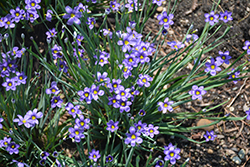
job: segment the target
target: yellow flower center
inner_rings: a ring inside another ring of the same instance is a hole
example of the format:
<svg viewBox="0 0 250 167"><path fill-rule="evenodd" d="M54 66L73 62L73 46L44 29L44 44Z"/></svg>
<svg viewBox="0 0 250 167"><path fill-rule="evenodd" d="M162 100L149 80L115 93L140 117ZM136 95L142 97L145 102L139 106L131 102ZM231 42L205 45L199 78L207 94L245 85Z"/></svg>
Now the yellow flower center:
<svg viewBox="0 0 250 167"><path fill-rule="evenodd" d="M168 107L168 104L166 103L165 102L164 107Z"/></svg>
<svg viewBox="0 0 250 167"><path fill-rule="evenodd" d="M227 16L224 16L225 21L227 18Z"/></svg>
<svg viewBox="0 0 250 167"><path fill-rule="evenodd" d="M130 57L129 62L133 62L133 59L131 58Z"/></svg>
<svg viewBox="0 0 250 167"><path fill-rule="evenodd" d="M79 131L75 131L75 134L78 135L79 135Z"/></svg>
<svg viewBox="0 0 250 167"><path fill-rule="evenodd" d="M6 71L6 67L3 67L3 71Z"/></svg>
<svg viewBox="0 0 250 167"><path fill-rule="evenodd" d="M211 139L211 136L208 136L208 139Z"/></svg>
<svg viewBox="0 0 250 167"><path fill-rule="evenodd" d="M25 123L26 123L26 120L24 118L22 122Z"/></svg>
<svg viewBox="0 0 250 167"><path fill-rule="evenodd" d="M100 62L104 62L104 60L102 59L100 59Z"/></svg>
<svg viewBox="0 0 250 167"><path fill-rule="evenodd" d="M54 89L52 89L53 94L56 90Z"/></svg>
<svg viewBox="0 0 250 167"><path fill-rule="evenodd" d="M124 96L126 94L123 92L121 92L121 96Z"/></svg>
<svg viewBox="0 0 250 167"><path fill-rule="evenodd" d="M143 81L142 82L146 83L147 80L145 78L141 80Z"/></svg>
<svg viewBox="0 0 250 167"><path fill-rule="evenodd" d="M151 128L149 132L152 133L154 132Z"/></svg>
<svg viewBox="0 0 250 167"><path fill-rule="evenodd" d="M87 97L89 96L89 93L86 93L84 94L86 98Z"/></svg>
<svg viewBox="0 0 250 167"><path fill-rule="evenodd" d="M113 8L115 8L115 5L112 5Z"/></svg>
<svg viewBox="0 0 250 167"><path fill-rule="evenodd" d="M101 83L103 80L101 77L100 79Z"/></svg>
<svg viewBox="0 0 250 167"><path fill-rule="evenodd" d="M12 83L10 82L9 81L8 86L12 86Z"/></svg>
<svg viewBox="0 0 250 167"><path fill-rule="evenodd" d="M211 65L211 69L215 69L215 65Z"/></svg>
<svg viewBox="0 0 250 167"><path fill-rule="evenodd" d="M136 136L133 134L131 137L131 139L136 139Z"/></svg>
<svg viewBox="0 0 250 167"><path fill-rule="evenodd" d="M124 71L124 72L128 72L126 71L128 70L125 66Z"/></svg>
<svg viewBox="0 0 250 167"><path fill-rule="evenodd" d="M113 87L116 88L117 86L117 84L114 84Z"/></svg>
<svg viewBox="0 0 250 167"><path fill-rule="evenodd" d="M146 51L146 49L147 48L143 47L143 51Z"/></svg>
<svg viewBox="0 0 250 167"><path fill-rule="evenodd" d="M222 56L222 59L225 60L227 58L224 56Z"/></svg>
<svg viewBox="0 0 250 167"><path fill-rule="evenodd" d="M80 122L80 125L83 126L84 126L85 123L84 122Z"/></svg>
<svg viewBox="0 0 250 167"><path fill-rule="evenodd" d="M20 14L18 12L14 14L17 16L17 18Z"/></svg>
<svg viewBox="0 0 250 167"><path fill-rule="evenodd" d="M21 80L23 80L23 77L21 76L18 78Z"/></svg>
<svg viewBox="0 0 250 167"><path fill-rule="evenodd" d="M72 13L70 16L71 18L75 17L75 14Z"/></svg>
<svg viewBox="0 0 250 167"><path fill-rule="evenodd" d="M56 50L52 51L56 54L58 51Z"/></svg>
<svg viewBox="0 0 250 167"><path fill-rule="evenodd" d="M113 125L110 127L113 129L116 127Z"/></svg>
<svg viewBox="0 0 250 167"><path fill-rule="evenodd" d="M8 26L10 23L10 21L7 21Z"/></svg>
<svg viewBox="0 0 250 167"><path fill-rule="evenodd" d="M168 20L169 19L165 18L162 20L166 23Z"/></svg>
<svg viewBox="0 0 250 167"><path fill-rule="evenodd" d="M95 89L94 92L94 94L97 94L98 93Z"/></svg>
<svg viewBox="0 0 250 167"><path fill-rule="evenodd" d="M125 102L122 102L121 105L124 106L125 106Z"/></svg>
<svg viewBox="0 0 250 167"><path fill-rule="evenodd" d="M235 78L235 75L233 73L232 78Z"/></svg>
<svg viewBox="0 0 250 167"><path fill-rule="evenodd" d="M34 1L33 3L32 1L31 6L34 7L35 5Z"/></svg>
<svg viewBox="0 0 250 167"><path fill-rule="evenodd" d="M138 128L139 131L141 128L141 126L136 127Z"/></svg>
<svg viewBox="0 0 250 167"><path fill-rule="evenodd" d="M54 103L57 103L59 101L56 99L55 98Z"/></svg>
<svg viewBox="0 0 250 167"><path fill-rule="evenodd" d="M111 101L114 103L116 103L116 100L114 99Z"/></svg>
<svg viewBox="0 0 250 167"><path fill-rule="evenodd" d="M15 147L14 143L13 145L10 147L14 149Z"/></svg>
<svg viewBox="0 0 250 167"><path fill-rule="evenodd" d="M75 111L75 109L71 109L71 112L74 113Z"/></svg>
<svg viewBox="0 0 250 167"><path fill-rule="evenodd" d="M173 157L174 155L173 151L172 153L171 151L170 156Z"/></svg>
<svg viewBox="0 0 250 167"><path fill-rule="evenodd" d="M196 91L195 93L196 95L200 95L200 91Z"/></svg>
<svg viewBox="0 0 250 167"><path fill-rule="evenodd" d="M212 17L211 15L210 20L213 21L214 19L213 15Z"/></svg>
<svg viewBox="0 0 250 167"><path fill-rule="evenodd" d="M94 158L98 157L94 154L93 157Z"/></svg>
<svg viewBox="0 0 250 167"><path fill-rule="evenodd" d="M124 44L125 42L125 45L127 45L129 44L129 41L125 40Z"/></svg>
<svg viewBox="0 0 250 167"><path fill-rule="evenodd" d="M35 120L37 118L34 116L32 116L32 119Z"/></svg>
<svg viewBox="0 0 250 167"><path fill-rule="evenodd" d="M33 17L33 14L30 14L30 17Z"/></svg>
<svg viewBox="0 0 250 167"><path fill-rule="evenodd" d="M145 58L141 55L140 58L141 59Z"/></svg>

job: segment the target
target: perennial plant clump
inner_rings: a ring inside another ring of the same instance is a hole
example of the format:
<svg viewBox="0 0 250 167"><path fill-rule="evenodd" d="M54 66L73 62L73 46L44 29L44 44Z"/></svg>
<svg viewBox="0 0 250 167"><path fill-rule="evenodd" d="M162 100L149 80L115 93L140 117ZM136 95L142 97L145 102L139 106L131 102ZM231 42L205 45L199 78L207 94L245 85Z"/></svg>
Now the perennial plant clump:
<svg viewBox="0 0 250 167"><path fill-rule="evenodd" d="M209 57L208 53L220 44L217 40L210 44L204 45L212 35L208 31L220 24L219 20L224 21L220 27L225 26L226 30L219 38L224 37L229 30L232 13L227 11L218 13L215 7L210 13L206 13L204 18L205 26L199 36L190 28L183 39L174 39L167 34L173 23L176 4L156 17L160 27L157 34L145 34L144 29L149 19L158 6L162 6L163 0L145 0L142 4L137 0L122 1L118 0L105 1L87 0L80 3L76 1L69 3L65 1L57 1L52 6L40 0L21 0L18 6L14 6L7 15L0 18L1 32L5 35L0 34L1 51L0 64L0 75L3 82L0 97L0 162L7 167L13 164L20 166L100 166L152 166L159 167L178 164L182 156L177 144L160 144L157 139L160 135L166 138L170 136L180 137L191 142L202 143L215 140L216 135L213 131L207 132L201 140L197 141L185 136L181 132L189 132L200 127L186 127L182 124L185 120L209 117L214 120L213 125L221 121L250 119L250 111L246 111L247 116L238 118L221 116L214 112L215 108L224 104L217 104L213 107L209 106L198 112L181 111L177 112L175 108L181 108L183 104L195 100L202 101L203 97L208 95L210 89L232 82L236 83L241 79L247 77L240 74L249 72L247 68L247 62L240 65L234 66L243 56L250 53L250 41L245 41L244 51L234 62L228 51L219 51L217 57ZM29 34L22 34L20 40L14 36L21 26L33 31L33 26L39 26L43 24L47 29L42 35L47 41L45 50L41 51L41 42L30 36L31 44L27 44L26 38ZM160 50L166 45L171 51L165 55L161 55ZM70 157L65 149L65 145L76 151ZM192 69L187 73L185 69L188 64L192 64ZM113 23L109 21L111 17L115 18ZM156 157L156 154L164 155L164 159L160 156ZM187 165L187 161L182 166Z"/></svg>

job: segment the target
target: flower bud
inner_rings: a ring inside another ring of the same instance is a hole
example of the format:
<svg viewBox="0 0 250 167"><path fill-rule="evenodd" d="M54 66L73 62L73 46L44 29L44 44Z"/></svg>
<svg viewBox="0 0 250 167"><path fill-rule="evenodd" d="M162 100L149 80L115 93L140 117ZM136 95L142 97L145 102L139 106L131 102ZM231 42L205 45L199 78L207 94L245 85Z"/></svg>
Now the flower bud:
<svg viewBox="0 0 250 167"><path fill-rule="evenodd" d="M25 38L25 34L23 33L21 33L21 38L24 39Z"/></svg>

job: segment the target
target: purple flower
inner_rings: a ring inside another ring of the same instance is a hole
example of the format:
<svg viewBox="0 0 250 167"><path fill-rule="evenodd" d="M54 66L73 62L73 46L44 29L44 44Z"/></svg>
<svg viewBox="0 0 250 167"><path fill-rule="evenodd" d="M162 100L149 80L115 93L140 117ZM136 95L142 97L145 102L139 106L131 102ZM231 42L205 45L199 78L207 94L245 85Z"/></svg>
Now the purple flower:
<svg viewBox="0 0 250 167"><path fill-rule="evenodd" d="M59 64L57 63L55 64L59 66L59 70L62 71L62 69L64 73L67 73L68 67L66 61L63 61L59 60Z"/></svg>
<svg viewBox="0 0 250 167"><path fill-rule="evenodd" d="M221 55L215 59L222 62L220 63L222 63L226 62L224 63L229 64L229 62L230 64L229 59L231 59L231 56L229 56L229 51L225 51L224 53L221 51L219 51L219 55Z"/></svg>
<svg viewBox="0 0 250 167"><path fill-rule="evenodd" d="M90 13L90 10L89 10L87 5L84 6L81 2L80 4L79 2L77 10L82 13L82 17L84 14L83 12L87 11L85 12Z"/></svg>
<svg viewBox="0 0 250 167"><path fill-rule="evenodd" d="M206 94L208 92L202 89L204 89L204 86L202 86L198 87L197 85L193 85L192 88L191 92L190 90L189 93L191 96L192 94L192 100L194 100L198 98L200 100L202 100L202 95Z"/></svg>
<svg viewBox="0 0 250 167"><path fill-rule="evenodd" d="M135 51L135 56L139 58L138 59L142 65L143 64L146 62L149 62L150 60L150 58L148 56L148 52L142 51L137 51L136 53Z"/></svg>
<svg viewBox="0 0 250 167"><path fill-rule="evenodd" d="M170 48L177 50L181 48L185 47L185 44L184 44L180 42L177 42L173 41L171 42L167 42L168 45L172 47Z"/></svg>
<svg viewBox="0 0 250 167"><path fill-rule="evenodd" d="M249 41L245 41L245 46L242 48L245 50L247 50L247 54L250 55L250 42Z"/></svg>
<svg viewBox="0 0 250 167"><path fill-rule="evenodd" d="M25 76L23 71L22 73L17 72L16 71L16 76L17 74L16 79L17 83L15 84L19 85L22 84L26 84L26 83L27 76Z"/></svg>
<svg viewBox="0 0 250 167"><path fill-rule="evenodd" d="M74 54L73 52L73 56L77 58L78 61L80 56L82 59L84 55L82 54L85 52L84 49L82 49L78 48L78 52L77 53L77 49L73 48ZM77 41L78 41L78 40L77 39Z"/></svg>
<svg viewBox="0 0 250 167"><path fill-rule="evenodd" d="M217 60L215 62L214 58L211 58L211 63L206 62L205 65L208 67L203 71L208 72L210 72L211 75L214 76L216 75L216 71L221 71L221 68L219 67L222 63L221 62Z"/></svg>
<svg viewBox="0 0 250 167"><path fill-rule="evenodd" d="M139 116L145 116L146 114L146 112L145 111L141 109L138 113Z"/></svg>
<svg viewBox="0 0 250 167"><path fill-rule="evenodd" d="M129 100L127 99L131 97L130 91L130 88L125 89L121 84L115 92L117 94L116 97L117 100L122 100L124 101Z"/></svg>
<svg viewBox="0 0 250 167"><path fill-rule="evenodd" d="M6 60L5 62L4 58L2 64L0 61L0 65L1 77L9 76L9 72L10 73L8 69L8 64Z"/></svg>
<svg viewBox="0 0 250 167"><path fill-rule="evenodd" d="M109 73L105 72L102 74L99 72L97 72L97 81L100 82L104 82L100 85L104 85L103 86L107 84L108 83L110 83L110 78L106 77L109 75L107 74Z"/></svg>
<svg viewBox="0 0 250 167"><path fill-rule="evenodd" d="M145 75L139 74L139 78L140 77L137 81L137 84L141 87L146 86L144 87L149 87L150 85L149 81L152 81L153 79L153 78L146 74Z"/></svg>
<svg viewBox="0 0 250 167"><path fill-rule="evenodd" d="M229 21L232 21L233 19L231 15L232 15L232 13L227 11L223 12L225 13L221 12L220 13L220 18L218 18L226 23Z"/></svg>
<svg viewBox="0 0 250 167"><path fill-rule="evenodd" d="M16 7L16 10L12 9L11 8L10 12L12 16L13 19L14 17L14 20L17 24L20 20L21 19L22 20L23 19L23 15L25 12L22 8L21 11L19 7Z"/></svg>
<svg viewBox="0 0 250 167"><path fill-rule="evenodd" d="M67 13L68 14L66 14L62 17L65 19L69 19L67 22L68 25L72 25L74 23L78 24L78 25L82 22L78 19L81 17L81 13L79 12L77 7L74 8L74 11L71 7L67 6L66 5L65 9Z"/></svg>
<svg viewBox="0 0 250 167"><path fill-rule="evenodd" d="M89 103L90 105L92 98L90 91L90 88L85 87L83 91L82 90L78 91L78 95L80 96L80 99L78 100L83 101L85 99L88 105Z"/></svg>
<svg viewBox="0 0 250 167"><path fill-rule="evenodd" d="M79 128L84 129L89 129L89 125L88 125L90 121L90 119L86 118L85 120L83 115L80 115L79 118L76 118L75 123Z"/></svg>
<svg viewBox="0 0 250 167"><path fill-rule="evenodd" d="M145 129L147 125L146 123L142 123L140 119L138 122L139 123L134 123L135 129L136 127L137 132L142 133L144 133L146 129Z"/></svg>
<svg viewBox="0 0 250 167"><path fill-rule="evenodd" d="M54 96L51 100L51 107L54 108L57 106L57 107L61 108L61 103L64 101L59 97L61 96Z"/></svg>
<svg viewBox="0 0 250 167"><path fill-rule="evenodd" d="M99 96L103 96L104 95L104 91L103 90L99 90L99 86L97 86L93 84L90 89L90 92L92 97L96 102L98 100Z"/></svg>
<svg viewBox="0 0 250 167"><path fill-rule="evenodd" d="M53 48L51 48L52 53L53 57L53 59L60 58L62 58L63 54L61 53L62 49L60 46L58 46L55 44Z"/></svg>
<svg viewBox="0 0 250 167"><path fill-rule="evenodd" d="M137 144L135 143L141 144L143 141L141 137L139 137L140 135L140 133L136 131L135 127L131 126L129 130L130 132L131 133L126 133L127 137L125 140L125 144L127 144L131 143L131 146L133 147Z"/></svg>
<svg viewBox="0 0 250 167"><path fill-rule="evenodd" d="M39 4L41 1L42 0L25 0L26 5L25 8L25 9L29 10L27 9L35 9L33 10L37 9L40 9L41 8Z"/></svg>
<svg viewBox="0 0 250 167"><path fill-rule="evenodd" d="M3 126L1 123L2 122L5 120L2 118L0 118L0 130L1 128L2 130Z"/></svg>
<svg viewBox="0 0 250 167"><path fill-rule="evenodd" d="M46 160L47 158L50 154L48 152L44 151L43 150L40 154L40 158Z"/></svg>
<svg viewBox="0 0 250 167"><path fill-rule="evenodd" d="M21 126L22 124L26 125L24 126L28 128L32 127L32 125L30 121L30 116L26 114L23 118L21 115L16 115L19 117L17 118L16 118L12 121L14 122L18 122L18 126Z"/></svg>
<svg viewBox="0 0 250 167"><path fill-rule="evenodd" d="M88 18L86 23L89 25L89 29L93 29L96 22L94 18L89 18L91 17Z"/></svg>
<svg viewBox="0 0 250 167"><path fill-rule="evenodd" d="M110 1L110 6L113 11L118 11L120 6L120 4L116 2L116 0L112 1Z"/></svg>
<svg viewBox="0 0 250 167"><path fill-rule="evenodd" d="M2 140L0 140L0 147L7 147L11 140L11 138L4 137L4 139Z"/></svg>
<svg viewBox="0 0 250 167"><path fill-rule="evenodd" d="M99 58L99 63L103 68L104 65L109 63L108 60L108 56L107 58L104 54L100 54ZM95 54L94 58L98 59L98 58ZM98 62L97 60L95 63L96 65Z"/></svg>
<svg viewBox="0 0 250 167"><path fill-rule="evenodd" d="M30 20L31 23L33 23L35 19L36 20L38 17L39 19L39 16L36 10L32 9L28 10L27 11L27 18L25 19Z"/></svg>
<svg viewBox="0 0 250 167"><path fill-rule="evenodd" d="M54 80L51 84L51 88L46 89L46 94L53 94L57 95L60 91L58 87L57 88L57 84Z"/></svg>
<svg viewBox="0 0 250 167"><path fill-rule="evenodd" d="M167 29L169 28L169 26L174 24L174 22L172 20L174 16L175 15L171 14L167 15L167 13L165 10L162 14L157 16L157 18L160 22L159 23L160 25L164 25L164 28Z"/></svg>
<svg viewBox="0 0 250 167"><path fill-rule="evenodd" d="M120 106L120 101L116 99L116 95L113 95L113 97L108 97L109 101L108 105L113 105L114 108L119 108Z"/></svg>
<svg viewBox="0 0 250 167"><path fill-rule="evenodd" d="M238 78L239 74L240 76L240 71L235 71L237 72L231 73L234 71L234 67L232 70L233 71L227 74L230 75L228 79L233 79ZM237 80L232 81L234 82L235 85L237 82L237 81L241 80L239 79Z"/></svg>
<svg viewBox="0 0 250 167"><path fill-rule="evenodd" d="M15 164L19 167L25 167L23 166L29 167L29 165L25 163L17 161L18 160L12 160L12 163L17 163Z"/></svg>
<svg viewBox="0 0 250 167"><path fill-rule="evenodd" d="M133 11L135 9L136 12L138 9L138 4L137 0L128 0L128 3L126 4L125 5L126 8L128 8L128 11ZM139 5L140 6L141 6L140 2Z"/></svg>
<svg viewBox="0 0 250 167"><path fill-rule="evenodd" d="M156 163L155 167L164 167L164 161L162 160L158 160Z"/></svg>
<svg viewBox="0 0 250 167"><path fill-rule="evenodd" d="M126 64L126 66L133 67L137 67L137 66L139 62L139 60L134 53L129 54L125 53L125 59L123 60L123 64Z"/></svg>
<svg viewBox="0 0 250 167"><path fill-rule="evenodd" d="M58 152L56 151L55 150L52 154L52 155L54 158L58 157Z"/></svg>
<svg viewBox="0 0 250 167"><path fill-rule="evenodd" d="M106 38L107 34L111 40L112 38L113 33L109 30L111 29L103 29L99 32L103 32L103 34Z"/></svg>
<svg viewBox="0 0 250 167"><path fill-rule="evenodd" d="M46 32L47 38L48 39L54 37L56 37L57 32L56 32L55 28L51 29L48 29L50 30Z"/></svg>
<svg viewBox="0 0 250 167"><path fill-rule="evenodd" d="M83 129L79 128L76 124L73 129L71 126L68 131L70 132L70 133L69 137L72 138L74 138L76 142L80 142L82 138L85 138L85 135L83 133Z"/></svg>
<svg viewBox="0 0 250 167"><path fill-rule="evenodd" d="M97 162L98 158L102 157L101 156L99 153L99 150L95 151L95 149L94 149L89 153L90 155L89 154L89 159L91 159L95 161L93 162Z"/></svg>
<svg viewBox="0 0 250 167"><path fill-rule="evenodd" d="M81 114L81 113L80 109L79 111L80 105L76 105L75 107L72 103L68 103L66 107L65 108L69 113L69 114L73 116L74 119L76 116L76 114Z"/></svg>
<svg viewBox="0 0 250 167"><path fill-rule="evenodd" d="M207 142L211 140L212 142L214 140L217 135L216 134L215 136L213 131L210 132L206 131L206 134L203 136L205 137Z"/></svg>
<svg viewBox="0 0 250 167"><path fill-rule="evenodd" d="M113 156L109 155L106 157L106 162L112 162L113 160Z"/></svg>
<svg viewBox="0 0 250 167"><path fill-rule="evenodd" d="M28 117L29 115L29 120L28 120L31 125L32 123L33 127L36 123L38 126L38 122L39 123L37 119L38 119L42 118L43 114L42 112L36 112L39 110L35 109L33 111L29 110L26 114Z"/></svg>
<svg viewBox="0 0 250 167"><path fill-rule="evenodd" d="M6 149L6 151L8 151L11 156L13 153L18 154L19 152L18 148L21 146L15 143L16 142L12 142L10 143L9 143Z"/></svg>
<svg viewBox="0 0 250 167"><path fill-rule="evenodd" d="M204 15L206 19L205 18L205 22L209 22L209 23L212 27L217 21L218 23L219 14L214 14L214 11L211 11L210 14L206 13Z"/></svg>
<svg viewBox="0 0 250 167"><path fill-rule="evenodd" d="M13 20L11 15L9 14L7 14L3 19L4 24L5 28L6 29L10 28L14 28L15 26L16 25L12 22L15 20Z"/></svg>
<svg viewBox="0 0 250 167"><path fill-rule="evenodd" d="M47 160L43 159L39 161L39 163L41 166L45 166L46 162L46 161Z"/></svg>
<svg viewBox="0 0 250 167"><path fill-rule="evenodd" d="M136 91L133 85L131 88L130 95L131 93L131 98L130 96L131 100L132 102L134 100L134 96L137 95L139 95L140 92L137 90Z"/></svg>
<svg viewBox="0 0 250 167"><path fill-rule="evenodd" d="M121 36L123 40L120 39L117 43L117 44L121 46L122 44L122 51L124 52L129 51L131 50L131 46L129 45L133 45L133 47L136 43L136 41L132 39L133 37L133 36L127 33L122 34Z"/></svg>
<svg viewBox="0 0 250 167"><path fill-rule="evenodd" d="M107 123L107 127L106 130L108 130L112 132L113 132L119 128L118 125L119 121L115 122L112 120L111 120Z"/></svg>
<svg viewBox="0 0 250 167"><path fill-rule="evenodd" d="M245 111L247 115L246 119L249 120L250 120L250 109L246 111Z"/></svg>
<svg viewBox="0 0 250 167"><path fill-rule="evenodd" d="M171 106L174 102L173 101L169 101L169 100L168 96L167 98L165 98L164 102L158 102L159 107L158 110L163 112L164 114L168 112L166 111L168 111L172 112L173 110L172 106Z"/></svg>
<svg viewBox="0 0 250 167"><path fill-rule="evenodd" d="M76 41L79 47L81 44L81 41L85 38L83 36L79 35L78 36L77 34ZM74 42L71 43L74 44L75 44L75 40ZM77 49L79 50L81 49L80 48ZM80 50L84 50L82 49ZM76 50L76 49L75 48L75 50ZM84 52L85 51L83 51L83 52Z"/></svg>
<svg viewBox="0 0 250 167"><path fill-rule="evenodd" d="M8 66L7 64L7 70L8 68L9 72L15 73L16 71L17 66L15 58L14 60L10 60L10 58L7 62Z"/></svg>
<svg viewBox="0 0 250 167"><path fill-rule="evenodd" d="M131 71L133 70L133 67L129 66L127 64L125 64L125 67L123 68L123 65L118 66L120 67L120 69L122 69L123 75L126 80L128 77L132 75ZM123 69L122 68L123 68Z"/></svg>
<svg viewBox="0 0 250 167"><path fill-rule="evenodd" d="M192 42L194 42L200 37L198 35L194 34L188 34L186 38L186 40L188 43L191 39Z"/></svg>
<svg viewBox="0 0 250 167"><path fill-rule="evenodd" d="M129 106L133 103L129 101L124 101L120 100L119 104L120 102L120 113L122 113L124 111L129 112L130 111L130 107Z"/></svg>
<svg viewBox="0 0 250 167"><path fill-rule="evenodd" d="M159 6L161 6L163 1L166 1L164 0L153 0L153 2L151 3L156 4Z"/></svg>
<svg viewBox="0 0 250 167"><path fill-rule="evenodd" d="M16 84L17 86L16 82L16 80L17 82L16 77L10 79L6 77L6 82L2 83L2 86L5 87L6 87L6 91L9 91L10 89L14 91L16 90Z"/></svg>
<svg viewBox="0 0 250 167"><path fill-rule="evenodd" d="M52 17L53 11L49 9L50 10L47 10L46 16L46 20L49 21L53 20L52 19Z"/></svg>
<svg viewBox="0 0 250 167"><path fill-rule="evenodd" d="M173 143L171 143L166 147L165 145L164 148L165 148L164 153L166 155L164 159L166 161L170 160L170 162L173 166L176 162L176 159L180 159L181 158L180 155L177 155L180 153L180 149L178 148L174 148L176 147L171 144Z"/></svg>
<svg viewBox="0 0 250 167"><path fill-rule="evenodd" d="M118 90L121 83L121 79L117 79L116 81L116 79L112 79L112 83L108 83L107 86L109 89L110 87L110 92L117 91Z"/></svg>
<svg viewBox="0 0 250 167"><path fill-rule="evenodd" d="M151 124L149 124L148 127L143 128L145 129L145 133L144 131L145 135L152 137L151 138L155 137L153 136L159 134L159 131L157 129L160 127L156 126L155 127Z"/></svg>

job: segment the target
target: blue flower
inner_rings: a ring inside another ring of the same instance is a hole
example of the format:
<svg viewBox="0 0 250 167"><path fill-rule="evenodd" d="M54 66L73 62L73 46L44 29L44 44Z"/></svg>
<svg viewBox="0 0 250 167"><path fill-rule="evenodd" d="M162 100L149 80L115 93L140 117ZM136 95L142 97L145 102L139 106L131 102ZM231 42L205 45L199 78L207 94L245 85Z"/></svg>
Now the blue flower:
<svg viewBox="0 0 250 167"><path fill-rule="evenodd" d="M127 137L125 140L125 144L130 144L131 142L131 146L133 147L137 144L135 143L140 144L143 142L143 141L141 137L139 137L140 135L140 133L136 131L138 130L134 129L136 128L132 126L132 128L131 126L129 130L130 132L131 133L126 133Z"/></svg>

